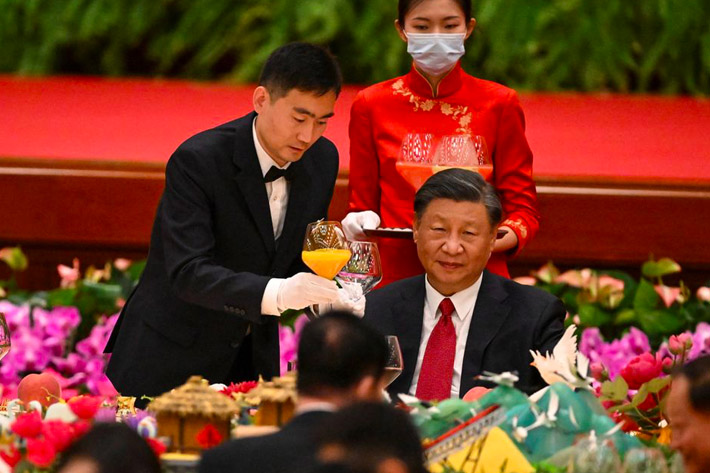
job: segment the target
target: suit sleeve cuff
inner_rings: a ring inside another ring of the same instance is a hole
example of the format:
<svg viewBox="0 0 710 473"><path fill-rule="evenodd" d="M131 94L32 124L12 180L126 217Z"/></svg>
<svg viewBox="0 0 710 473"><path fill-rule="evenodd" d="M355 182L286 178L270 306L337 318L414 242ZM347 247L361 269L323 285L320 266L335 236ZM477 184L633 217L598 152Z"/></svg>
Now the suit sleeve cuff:
<svg viewBox="0 0 710 473"><path fill-rule="evenodd" d="M276 316L280 316L281 312L278 306L277 299L278 293L284 280L280 278L271 278L265 288L262 299L261 308L262 314Z"/></svg>

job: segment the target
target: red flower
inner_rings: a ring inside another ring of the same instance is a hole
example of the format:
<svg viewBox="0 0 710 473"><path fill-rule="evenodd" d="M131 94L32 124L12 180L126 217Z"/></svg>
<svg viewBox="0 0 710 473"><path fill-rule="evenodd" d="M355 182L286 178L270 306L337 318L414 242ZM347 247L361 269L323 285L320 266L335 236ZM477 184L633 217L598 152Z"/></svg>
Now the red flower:
<svg viewBox="0 0 710 473"><path fill-rule="evenodd" d="M617 411L611 415L612 419L618 424L621 424L621 430L627 433L636 431L640 430L639 425L632 419L627 415L623 413Z"/></svg>
<svg viewBox="0 0 710 473"><path fill-rule="evenodd" d="M40 413L36 411L31 411L33 412L24 413L18 416L15 421L11 425L11 429L14 434L24 438L33 438L39 435L42 429L42 422Z"/></svg>
<svg viewBox="0 0 710 473"><path fill-rule="evenodd" d="M221 390L220 393L224 394L231 397L232 393L247 393L258 385L258 381L245 381L240 383L230 383L230 385Z"/></svg>
<svg viewBox="0 0 710 473"><path fill-rule="evenodd" d="M77 420L70 425L73 433L73 439L75 440L82 436L90 429L91 425L89 422L82 420Z"/></svg>
<svg viewBox="0 0 710 473"><path fill-rule="evenodd" d="M71 398L68 402L69 406L74 413L78 417L85 420L93 418L97 412L103 400L100 396L93 397L95 396L82 395Z"/></svg>
<svg viewBox="0 0 710 473"><path fill-rule="evenodd" d="M21 455L18 449L11 444L8 451L4 449L0 450L0 457L9 467L14 468L21 459Z"/></svg>
<svg viewBox="0 0 710 473"><path fill-rule="evenodd" d="M155 455L159 457L161 455L166 451L166 447L163 443L156 439L152 438L145 438L146 441L149 445L155 454Z"/></svg>
<svg viewBox="0 0 710 473"><path fill-rule="evenodd" d="M200 430L196 436L196 439L199 445L204 449L208 449L214 447L218 445L222 442L223 438L217 429L211 424L207 424L204 428Z"/></svg>
<svg viewBox="0 0 710 473"><path fill-rule="evenodd" d="M56 455L56 451L51 442L45 439L27 439L27 458L29 462L41 468L48 468L53 462Z"/></svg>
<svg viewBox="0 0 710 473"><path fill-rule="evenodd" d="M648 411L655 408L658 404L657 399L662 400L668 390L668 385L659 391L656 395L650 394L638 405L638 409L642 411Z"/></svg>
<svg viewBox="0 0 710 473"><path fill-rule="evenodd" d="M659 376L662 371L662 364L661 360L649 353L645 353L632 359L621 371L621 375L627 383L630 389L639 389L641 385Z"/></svg>
<svg viewBox="0 0 710 473"><path fill-rule="evenodd" d="M75 437L75 432L71 425L59 420L51 420L44 422L42 428L42 432L45 439L47 439L58 453L64 451L73 441Z"/></svg>

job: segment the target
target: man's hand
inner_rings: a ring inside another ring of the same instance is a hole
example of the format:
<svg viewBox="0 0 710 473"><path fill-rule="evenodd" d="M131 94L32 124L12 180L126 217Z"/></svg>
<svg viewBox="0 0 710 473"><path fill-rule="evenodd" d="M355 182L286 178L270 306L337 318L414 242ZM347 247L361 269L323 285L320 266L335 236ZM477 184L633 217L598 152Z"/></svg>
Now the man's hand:
<svg viewBox="0 0 710 473"><path fill-rule="evenodd" d="M277 305L280 311L291 309L302 309L311 305L331 302L339 300L338 289L335 282L313 274L302 272L284 280L279 289L277 296Z"/></svg>
<svg viewBox="0 0 710 473"><path fill-rule="evenodd" d="M351 212L341 221L345 234L349 240L362 240L367 239L363 229L374 229L379 227L381 220L379 216L373 211L367 210L369 211L355 212Z"/></svg>

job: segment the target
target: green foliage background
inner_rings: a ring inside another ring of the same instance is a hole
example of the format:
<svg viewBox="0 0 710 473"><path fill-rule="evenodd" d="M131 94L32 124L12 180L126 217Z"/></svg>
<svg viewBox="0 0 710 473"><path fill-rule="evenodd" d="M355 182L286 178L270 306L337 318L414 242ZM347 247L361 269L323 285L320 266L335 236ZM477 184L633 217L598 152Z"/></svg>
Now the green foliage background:
<svg viewBox="0 0 710 473"><path fill-rule="evenodd" d="M340 59L347 82L368 84L405 72L411 64L404 45L393 30L397 0L0 0L0 71L31 75L65 73L119 76L132 75L251 81L257 78L263 61L275 47L289 41L302 40L328 45ZM468 44L463 66L471 73L521 89L638 92L705 95L710 94L710 0L474 0L474 11L479 24Z"/></svg>

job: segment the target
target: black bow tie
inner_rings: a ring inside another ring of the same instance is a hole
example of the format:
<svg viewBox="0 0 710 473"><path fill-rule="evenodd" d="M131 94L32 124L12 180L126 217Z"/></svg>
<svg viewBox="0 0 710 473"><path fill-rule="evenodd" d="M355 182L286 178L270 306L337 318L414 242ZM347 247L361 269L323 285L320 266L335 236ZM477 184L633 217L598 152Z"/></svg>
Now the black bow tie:
<svg viewBox="0 0 710 473"><path fill-rule="evenodd" d="M293 179L294 175L294 167L292 165L285 169L281 169L273 165L268 171L264 177L265 182L272 182L279 178L284 177L289 181Z"/></svg>

